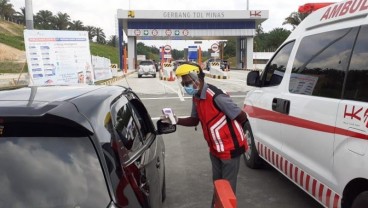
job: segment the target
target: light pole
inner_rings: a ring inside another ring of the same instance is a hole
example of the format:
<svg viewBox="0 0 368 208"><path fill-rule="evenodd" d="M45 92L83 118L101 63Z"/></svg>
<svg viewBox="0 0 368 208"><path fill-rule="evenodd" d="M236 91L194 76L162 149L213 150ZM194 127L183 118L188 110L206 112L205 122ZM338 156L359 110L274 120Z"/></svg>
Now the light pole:
<svg viewBox="0 0 368 208"><path fill-rule="evenodd" d="M25 17L26 21L26 29L32 30L34 29L33 22L33 13L32 0L25 0L25 13L26 19Z"/></svg>

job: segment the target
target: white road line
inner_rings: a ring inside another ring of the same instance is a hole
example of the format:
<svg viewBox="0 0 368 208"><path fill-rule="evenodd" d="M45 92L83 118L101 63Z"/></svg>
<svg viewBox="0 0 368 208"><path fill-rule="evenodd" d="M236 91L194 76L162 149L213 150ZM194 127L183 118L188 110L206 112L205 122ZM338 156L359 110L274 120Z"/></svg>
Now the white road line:
<svg viewBox="0 0 368 208"><path fill-rule="evenodd" d="M178 97L157 97L155 98L139 98L142 100L163 100L174 99L178 99ZM245 95L230 95L231 98L245 98ZM183 97L184 100L184 98L187 99L192 99L192 97L188 97L190 96L186 97Z"/></svg>
<svg viewBox="0 0 368 208"><path fill-rule="evenodd" d="M244 87L246 86L242 83L238 83L234 82L235 81L240 81L246 83L246 81L236 79L230 79L227 81L224 79L217 79L211 78L211 80L219 82L221 82L229 84L235 84L240 86L244 86ZM234 80L232 81L230 80Z"/></svg>

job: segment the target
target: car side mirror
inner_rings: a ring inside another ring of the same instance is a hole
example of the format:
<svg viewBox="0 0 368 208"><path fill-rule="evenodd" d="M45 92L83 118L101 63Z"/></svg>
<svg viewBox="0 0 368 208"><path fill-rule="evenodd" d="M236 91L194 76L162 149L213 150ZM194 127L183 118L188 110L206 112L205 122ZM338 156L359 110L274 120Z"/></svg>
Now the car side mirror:
<svg viewBox="0 0 368 208"><path fill-rule="evenodd" d="M259 76L259 71L252 71L248 73L247 78L247 85L250 86L260 86L259 82L260 74Z"/></svg>
<svg viewBox="0 0 368 208"><path fill-rule="evenodd" d="M163 134L167 134L172 133L176 131L176 125L173 125L168 123L164 123L160 120L158 120L156 124L157 124L157 134L159 135Z"/></svg>

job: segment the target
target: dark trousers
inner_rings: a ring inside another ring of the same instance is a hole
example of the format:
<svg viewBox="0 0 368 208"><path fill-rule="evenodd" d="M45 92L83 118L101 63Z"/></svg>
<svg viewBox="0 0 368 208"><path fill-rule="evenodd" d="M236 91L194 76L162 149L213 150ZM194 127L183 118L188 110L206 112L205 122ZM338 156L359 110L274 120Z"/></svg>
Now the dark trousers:
<svg viewBox="0 0 368 208"><path fill-rule="evenodd" d="M235 195L236 191L237 175L239 170L240 160L240 156L227 160L223 160L218 158L214 156L210 153L210 160L211 158L212 167L213 181L220 179L225 179L229 181ZM214 203L214 199L213 197L212 204Z"/></svg>

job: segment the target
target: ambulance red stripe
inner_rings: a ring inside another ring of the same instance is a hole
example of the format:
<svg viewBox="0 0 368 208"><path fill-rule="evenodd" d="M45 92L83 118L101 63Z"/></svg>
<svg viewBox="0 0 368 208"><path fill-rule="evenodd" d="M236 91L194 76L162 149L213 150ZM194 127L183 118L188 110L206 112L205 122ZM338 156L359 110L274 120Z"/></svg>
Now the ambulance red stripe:
<svg viewBox="0 0 368 208"><path fill-rule="evenodd" d="M334 208L341 208L341 196L335 192L330 188L321 182L314 178L305 171L299 167L289 161L281 155L267 147L267 146L259 142L257 142L255 146L258 147L259 156L268 161L272 165L279 170L292 181L298 185L304 190L312 196L319 202L327 207Z"/></svg>
<svg viewBox="0 0 368 208"><path fill-rule="evenodd" d="M275 122L308 129L324 132L333 134L337 134L356 138L361 139L368 140L368 135L359 133L352 131L328 125L307 120L295 117L264 109L252 106L246 105L243 110L251 117Z"/></svg>

